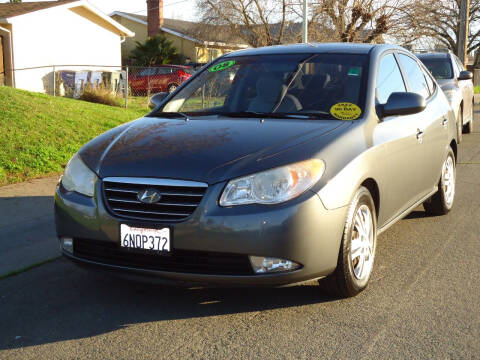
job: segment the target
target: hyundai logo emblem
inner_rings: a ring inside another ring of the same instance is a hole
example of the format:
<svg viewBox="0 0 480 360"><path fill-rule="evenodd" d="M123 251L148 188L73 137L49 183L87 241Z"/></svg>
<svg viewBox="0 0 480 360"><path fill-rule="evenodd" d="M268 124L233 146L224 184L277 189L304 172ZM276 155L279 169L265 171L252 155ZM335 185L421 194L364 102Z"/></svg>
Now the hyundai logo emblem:
<svg viewBox="0 0 480 360"><path fill-rule="evenodd" d="M162 196L157 190L153 189L146 189L142 191L140 191L137 195L137 199L143 203L149 204L153 204L159 202Z"/></svg>

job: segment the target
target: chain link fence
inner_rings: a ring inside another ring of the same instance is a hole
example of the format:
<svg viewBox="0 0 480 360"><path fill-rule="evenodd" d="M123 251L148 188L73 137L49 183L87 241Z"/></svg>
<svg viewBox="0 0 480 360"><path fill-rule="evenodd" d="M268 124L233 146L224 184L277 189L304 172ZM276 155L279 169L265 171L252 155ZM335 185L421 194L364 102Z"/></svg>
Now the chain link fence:
<svg viewBox="0 0 480 360"><path fill-rule="evenodd" d="M15 88L44 93L55 96L67 97L119 106L147 107L149 96L159 92L172 92L196 71L191 67L176 65L166 65L151 67L125 66L75 65L53 65L45 66L5 70L5 76L13 77L11 82Z"/></svg>

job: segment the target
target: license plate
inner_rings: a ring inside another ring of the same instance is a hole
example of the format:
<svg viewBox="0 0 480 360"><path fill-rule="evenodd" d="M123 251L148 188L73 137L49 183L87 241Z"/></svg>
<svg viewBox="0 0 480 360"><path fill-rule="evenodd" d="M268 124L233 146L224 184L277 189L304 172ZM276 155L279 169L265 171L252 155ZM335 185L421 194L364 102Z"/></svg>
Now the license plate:
<svg viewBox="0 0 480 360"><path fill-rule="evenodd" d="M121 223L120 229L121 235L121 247L154 251L159 252L170 252L170 228L154 229L132 227Z"/></svg>

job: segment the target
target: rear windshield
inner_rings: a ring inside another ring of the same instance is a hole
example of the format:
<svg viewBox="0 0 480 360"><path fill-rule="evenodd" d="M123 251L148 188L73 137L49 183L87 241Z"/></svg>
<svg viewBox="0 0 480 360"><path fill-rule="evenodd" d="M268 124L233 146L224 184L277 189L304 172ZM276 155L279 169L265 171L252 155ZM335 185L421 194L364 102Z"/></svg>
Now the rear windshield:
<svg viewBox="0 0 480 360"><path fill-rule="evenodd" d="M333 113L341 115L332 117L344 120L353 120L361 116L364 110L368 56L353 54L290 54L284 55L242 56L221 59L207 68L173 97L160 111L167 112L181 112L185 114L212 113L231 114L245 112L251 112L267 114L279 113L298 114L315 114L320 117L331 118Z"/></svg>
<svg viewBox="0 0 480 360"><path fill-rule="evenodd" d="M448 59L444 58L442 59L424 58L420 58L420 59L432 74L437 80L448 79L453 79L453 71L451 63Z"/></svg>

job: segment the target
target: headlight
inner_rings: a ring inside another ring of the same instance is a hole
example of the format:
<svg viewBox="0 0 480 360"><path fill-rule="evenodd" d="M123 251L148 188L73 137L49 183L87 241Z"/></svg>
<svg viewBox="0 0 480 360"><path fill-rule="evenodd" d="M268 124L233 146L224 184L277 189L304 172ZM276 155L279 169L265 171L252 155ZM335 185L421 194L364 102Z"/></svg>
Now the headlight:
<svg viewBox="0 0 480 360"><path fill-rule="evenodd" d="M61 181L64 188L68 191L74 191L87 196L93 197L94 193L94 189L96 177L95 173L90 170L83 162L77 154L75 154L68 163L66 167Z"/></svg>
<svg viewBox="0 0 480 360"><path fill-rule="evenodd" d="M318 159L312 159L269 170L248 176L229 181L220 199L220 206L226 206L252 204L277 204L295 198L309 189L320 179L323 174L325 169L325 165L323 161Z"/></svg>

